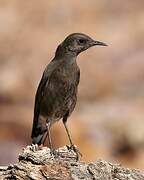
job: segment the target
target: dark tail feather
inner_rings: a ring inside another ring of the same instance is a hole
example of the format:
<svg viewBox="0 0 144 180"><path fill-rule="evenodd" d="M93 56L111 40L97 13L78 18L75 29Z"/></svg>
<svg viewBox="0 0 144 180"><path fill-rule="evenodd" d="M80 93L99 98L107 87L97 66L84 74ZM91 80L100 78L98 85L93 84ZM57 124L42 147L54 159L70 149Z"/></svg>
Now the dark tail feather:
<svg viewBox="0 0 144 180"><path fill-rule="evenodd" d="M44 135L42 134L41 134L37 136L32 138L32 144L36 144L41 145L42 144L42 140Z"/></svg>
<svg viewBox="0 0 144 180"><path fill-rule="evenodd" d="M33 136L32 139L32 144L38 144L39 145L44 144L45 140L47 136L47 131L44 131L43 133L36 135L38 136Z"/></svg>
<svg viewBox="0 0 144 180"><path fill-rule="evenodd" d="M46 129L43 128L42 130L42 127L38 127L37 125L37 127L33 126L31 138L32 138L32 144L36 144L40 145L43 144L47 136L47 129L45 128Z"/></svg>

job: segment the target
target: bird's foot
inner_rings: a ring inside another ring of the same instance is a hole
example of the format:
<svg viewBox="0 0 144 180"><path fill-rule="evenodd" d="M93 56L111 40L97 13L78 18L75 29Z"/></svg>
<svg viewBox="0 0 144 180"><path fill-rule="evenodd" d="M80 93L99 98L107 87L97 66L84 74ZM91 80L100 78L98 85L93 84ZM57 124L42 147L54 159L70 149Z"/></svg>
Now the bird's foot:
<svg viewBox="0 0 144 180"><path fill-rule="evenodd" d="M53 158L58 158L60 154L59 153L59 152L54 149L51 149L50 152L51 156L55 157Z"/></svg>
<svg viewBox="0 0 144 180"><path fill-rule="evenodd" d="M34 152L38 151L39 149L39 148L38 144L31 144L30 150Z"/></svg>
<svg viewBox="0 0 144 180"><path fill-rule="evenodd" d="M67 144L67 148L70 152L71 150L74 151L76 154L76 159L77 161L81 158L79 157L82 157L82 154L76 146L74 145L68 146Z"/></svg>

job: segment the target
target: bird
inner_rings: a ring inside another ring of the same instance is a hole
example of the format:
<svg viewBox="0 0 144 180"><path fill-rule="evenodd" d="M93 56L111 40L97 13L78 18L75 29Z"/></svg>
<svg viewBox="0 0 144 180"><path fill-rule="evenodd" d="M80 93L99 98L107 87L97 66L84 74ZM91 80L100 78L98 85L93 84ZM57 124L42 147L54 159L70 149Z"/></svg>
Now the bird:
<svg viewBox="0 0 144 180"><path fill-rule="evenodd" d="M54 58L51 61L46 67L44 71L36 92L35 99L34 112L32 132L31 136L33 145L43 145L48 136L48 140L49 146L51 151L54 151L52 144L50 129L53 124L58 121L62 119L70 144L69 148L73 149L77 154L78 154L71 137L67 124L67 120L73 111L75 107L77 100L78 85L80 80L80 70L77 64L76 60L78 55L89 48L95 46L107 46L107 44L103 42L99 41L93 39L87 35L82 33L72 33L66 37L62 43L57 47Z"/></svg>

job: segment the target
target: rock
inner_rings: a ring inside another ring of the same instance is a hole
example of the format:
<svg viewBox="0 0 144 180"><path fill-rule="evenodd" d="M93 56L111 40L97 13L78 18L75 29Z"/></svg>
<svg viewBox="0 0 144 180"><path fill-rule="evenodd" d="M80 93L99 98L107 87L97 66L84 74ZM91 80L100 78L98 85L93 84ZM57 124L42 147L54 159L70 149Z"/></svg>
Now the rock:
<svg viewBox="0 0 144 180"><path fill-rule="evenodd" d="M19 162L13 165L10 165L6 167L2 166L0 168L0 179L19 179L17 180L25 179L40 180L44 179L59 180L79 180L77 179L94 180L144 180L144 172L137 170L125 168L119 165L114 164L107 162L103 160L99 160L94 163L86 163L79 160L78 162L76 159L76 154L71 150L67 150L69 149L65 146L56 150L57 154L57 156L52 155L49 148L45 147L40 147L42 148L36 149L39 147L31 145L33 146L28 146L24 148L22 152L19 156Z"/></svg>

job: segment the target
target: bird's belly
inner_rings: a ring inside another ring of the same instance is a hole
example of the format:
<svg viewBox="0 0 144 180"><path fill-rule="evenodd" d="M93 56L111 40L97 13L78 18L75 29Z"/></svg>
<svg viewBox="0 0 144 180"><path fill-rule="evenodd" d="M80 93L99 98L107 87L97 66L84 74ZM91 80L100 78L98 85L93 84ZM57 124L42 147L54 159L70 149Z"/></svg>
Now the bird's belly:
<svg viewBox="0 0 144 180"><path fill-rule="evenodd" d="M73 85L68 85L67 83L67 87L65 86L61 86L61 88L58 88L57 91L54 91L50 93L47 93L47 95L43 101L42 106L42 114L48 118L46 119L49 119L53 121L53 122L57 121L62 118L68 113L70 115L74 109L75 105L76 105L77 95L77 87L76 87Z"/></svg>

